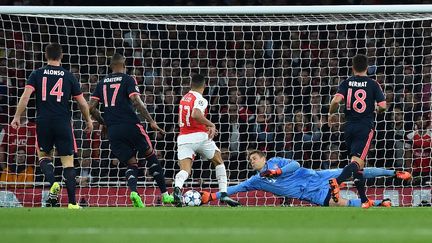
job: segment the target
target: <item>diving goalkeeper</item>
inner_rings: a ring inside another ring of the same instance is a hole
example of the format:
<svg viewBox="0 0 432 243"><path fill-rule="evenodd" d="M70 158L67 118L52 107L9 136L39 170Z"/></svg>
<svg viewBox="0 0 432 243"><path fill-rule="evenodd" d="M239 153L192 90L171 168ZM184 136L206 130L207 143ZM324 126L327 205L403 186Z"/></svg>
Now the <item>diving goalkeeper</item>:
<svg viewBox="0 0 432 243"><path fill-rule="evenodd" d="M330 188L328 182L329 179L338 177L343 169L333 169L317 171L300 167L298 161L277 157L267 160L265 154L257 149L249 153L248 158L253 169L258 173L247 180L237 185L228 187L227 194L230 195L240 192L259 190L273 193L275 195L304 200L320 206L337 206L360 207L362 206L360 199L346 199L340 198L338 202L334 202L331 198ZM364 178L372 178L382 176L392 176L404 180L408 180L412 178L410 172L390 170L379 168L364 168ZM202 191L202 203L205 204L211 201L216 200L220 197L220 192L212 193ZM373 205L376 206L390 207L392 202L388 199L382 200L374 200Z"/></svg>

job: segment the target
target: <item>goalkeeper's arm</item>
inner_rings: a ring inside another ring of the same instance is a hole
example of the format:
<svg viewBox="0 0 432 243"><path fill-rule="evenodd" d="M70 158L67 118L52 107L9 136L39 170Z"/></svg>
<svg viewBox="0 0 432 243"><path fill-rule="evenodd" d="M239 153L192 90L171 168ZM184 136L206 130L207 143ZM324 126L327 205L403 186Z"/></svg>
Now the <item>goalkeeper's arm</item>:
<svg viewBox="0 0 432 243"><path fill-rule="evenodd" d="M230 195L235 194L239 192L244 192L248 191L257 190L253 185L253 182L255 177L252 177L247 180L237 185L227 187L227 194ZM220 192L212 193L206 191L202 191L201 193L202 197L202 204L207 204L208 202L216 200L220 198Z"/></svg>
<svg viewBox="0 0 432 243"><path fill-rule="evenodd" d="M281 175L282 174L291 173L295 172L299 167L300 169L300 164L296 161L292 160L288 160L284 159L280 165L279 164L280 168L266 170L260 173L261 176L264 177L276 177Z"/></svg>

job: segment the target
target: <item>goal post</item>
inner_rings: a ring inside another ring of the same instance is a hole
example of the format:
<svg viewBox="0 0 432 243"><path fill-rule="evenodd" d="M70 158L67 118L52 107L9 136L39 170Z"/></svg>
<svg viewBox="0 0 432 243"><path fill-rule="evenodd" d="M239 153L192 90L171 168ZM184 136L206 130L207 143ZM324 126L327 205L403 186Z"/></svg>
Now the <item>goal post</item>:
<svg viewBox="0 0 432 243"><path fill-rule="evenodd" d="M377 117L375 138L368 155L367 166L413 171L414 179L406 183L388 176L367 180L367 194L373 198L390 197L396 206L416 206L423 201L431 201L431 176L432 150L430 146L431 124L432 5L343 5L339 6L242 6L220 7L108 7L0 6L0 121L1 131L0 170L0 206L42 206L48 190L36 161L34 122L35 114L34 101L30 102L25 126L17 134L9 126L29 74L44 65L44 47L51 42L60 42L65 53L61 64L79 79L84 96L88 99L97 82L109 72L109 57L117 51L126 56L127 73L136 76L142 97L154 119L167 131L166 135L156 134L147 129L164 168L167 182L170 187L177 170L176 144L179 98L188 91L191 73L201 73L209 78L205 96L209 103L209 117L218 126L219 134L215 139L222 153L228 172L230 186L244 181L255 173L248 164L246 156L249 150L260 149L269 155L295 159L304 167L318 169L341 168L349 162L343 136L343 122L330 126L327 122L328 105L340 82L351 75L351 58L359 52L370 56L368 74L378 82L386 95L388 111ZM82 117L74 104L73 124L79 149L76 160L78 189L76 197L91 206L128 206L128 192L124 174L126 169L111 154L108 142L100 137L100 131L96 130L91 134L84 134ZM194 162L192 176L186 183L186 188L217 190L216 175L209 162L198 159ZM245 205L302 205L306 203L261 192L255 191L235 196ZM147 205L159 205L159 192L144 166L146 160L142 159L138 185ZM56 179L62 182L61 165L56 160ZM342 192L345 197L355 197L355 190L349 187ZM67 203L65 189L60 202Z"/></svg>

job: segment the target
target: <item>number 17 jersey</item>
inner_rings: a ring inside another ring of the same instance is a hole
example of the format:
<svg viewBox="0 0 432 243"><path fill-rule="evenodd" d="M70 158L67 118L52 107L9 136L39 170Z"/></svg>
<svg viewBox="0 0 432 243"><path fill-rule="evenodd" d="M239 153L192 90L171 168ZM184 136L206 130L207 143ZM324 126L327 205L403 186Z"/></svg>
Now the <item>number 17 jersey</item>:
<svg viewBox="0 0 432 243"><path fill-rule="evenodd" d="M179 143L182 143L183 138L190 140L185 138L192 137L190 136L183 136L186 135L193 134L197 135L200 139L207 139L208 137L207 131L208 131L207 127L194 119L191 116L193 109L198 108L206 117L207 111L208 101L199 93L194 91L190 91L185 95L183 96L180 102L179 109L179 127L180 125ZM193 142L199 142L198 140Z"/></svg>
<svg viewBox="0 0 432 243"><path fill-rule="evenodd" d="M102 103L103 117L107 126L123 124L138 124L140 121L136 113L130 98L133 95L139 95L139 89L134 78L129 75L122 73L111 73L101 80L100 80L93 93L91 98L98 100Z"/></svg>

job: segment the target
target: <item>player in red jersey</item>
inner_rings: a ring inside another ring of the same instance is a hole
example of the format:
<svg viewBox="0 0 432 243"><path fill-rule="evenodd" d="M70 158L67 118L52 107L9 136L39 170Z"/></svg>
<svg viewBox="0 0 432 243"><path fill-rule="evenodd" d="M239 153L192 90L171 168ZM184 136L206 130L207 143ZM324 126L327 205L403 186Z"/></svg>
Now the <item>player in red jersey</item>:
<svg viewBox="0 0 432 243"><path fill-rule="evenodd" d="M180 170L175 177L174 202L178 207L182 207L182 188L184 183L191 173L192 163L197 152L203 159L209 159L215 167L216 171L216 177L218 181L220 193L221 193L220 201L226 203L231 206L239 206L238 202L230 198L227 194L227 178L226 169L222 159L220 151L212 139L217 133L215 125L206 118L208 102L202 95L206 86L205 79L202 75L196 74L192 76L191 85L191 90L181 99L179 107L179 121L180 133L177 139L178 155Z"/></svg>

